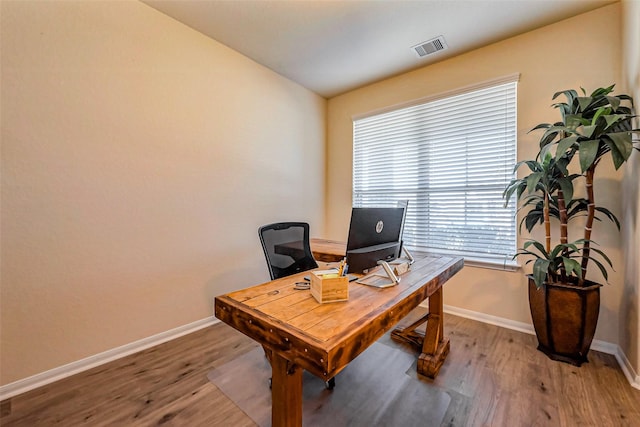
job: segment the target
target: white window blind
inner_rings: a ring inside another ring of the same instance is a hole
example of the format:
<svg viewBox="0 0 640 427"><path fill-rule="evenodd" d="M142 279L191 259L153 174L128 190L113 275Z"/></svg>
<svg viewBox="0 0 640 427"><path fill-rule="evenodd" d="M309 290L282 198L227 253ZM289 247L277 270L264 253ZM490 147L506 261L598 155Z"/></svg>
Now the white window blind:
<svg viewBox="0 0 640 427"><path fill-rule="evenodd" d="M398 200L409 200L404 236L405 245L415 250L464 256L466 261L477 261L506 266L516 265L511 259L516 247L515 203L510 203L506 209L501 194L514 175L513 170L516 159L516 80L354 120L353 205L357 207L394 205Z"/></svg>

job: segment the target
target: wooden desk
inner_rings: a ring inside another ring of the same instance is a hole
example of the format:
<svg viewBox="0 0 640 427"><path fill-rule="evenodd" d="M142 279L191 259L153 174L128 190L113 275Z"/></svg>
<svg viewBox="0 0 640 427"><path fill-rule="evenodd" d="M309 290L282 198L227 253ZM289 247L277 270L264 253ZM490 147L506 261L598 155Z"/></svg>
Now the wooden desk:
<svg viewBox="0 0 640 427"><path fill-rule="evenodd" d="M394 338L408 341L420 346L421 352L418 362L418 370L434 378L449 351L449 340L443 337L442 308L442 285L463 266L463 258L443 257L427 257L416 260L410 271L403 275L399 285L383 289L369 287L353 282L349 284L349 301L324 304L317 303L308 290L293 290L294 282L302 280L305 272L220 296L215 298L215 314L219 319L257 341L264 347L272 366L272 423L273 427L302 425L302 370L304 369L325 380L332 378L356 357L423 301L429 297L429 313L422 322L428 319L426 336L422 340L415 330L418 322L394 333Z"/></svg>
<svg viewBox="0 0 640 427"><path fill-rule="evenodd" d="M345 257L346 251L346 244L347 243L317 238L310 238L310 244L312 253L316 261L329 262L339 262ZM294 241L292 242L282 243L275 246L275 252L279 254L288 255L297 258L304 256L303 244L302 241Z"/></svg>
<svg viewBox="0 0 640 427"><path fill-rule="evenodd" d="M330 262L339 262L346 256L346 243L337 241L315 238L310 238L310 245L314 257L317 261Z"/></svg>

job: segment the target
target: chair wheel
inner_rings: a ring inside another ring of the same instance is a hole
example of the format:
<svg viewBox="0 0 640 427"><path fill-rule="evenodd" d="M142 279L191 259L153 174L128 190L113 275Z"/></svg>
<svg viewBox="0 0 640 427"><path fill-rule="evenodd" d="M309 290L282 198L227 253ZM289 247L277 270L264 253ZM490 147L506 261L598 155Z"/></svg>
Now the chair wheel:
<svg viewBox="0 0 640 427"><path fill-rule="evenodd" d="M332 378L325 382L325 386L327 390L333 390L335 386L335 377Z"/></svg>
<svg viewBox="0 0 640 427"><path fill-rule="evenodd" d="M268 381L269 389L272 389L272 378L269 378Z"/></svg>

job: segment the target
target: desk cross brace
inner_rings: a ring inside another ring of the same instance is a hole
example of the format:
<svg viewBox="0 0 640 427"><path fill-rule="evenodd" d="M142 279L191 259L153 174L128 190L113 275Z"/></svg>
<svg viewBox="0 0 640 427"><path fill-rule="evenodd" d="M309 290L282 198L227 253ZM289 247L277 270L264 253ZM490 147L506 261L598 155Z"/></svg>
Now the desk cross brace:
<svg viewBox="0 0 640 427"><path fill-rule="evenodd" d="M408 326L396 328L391 334L392 339L396 341L409 344L421 353L418 359L417 372L430 378L436 377L450 349L450 343L449 339L443 336L442 297L441 289L429 297L429 312ZM426 326L425 333L416 329L426 322Z"/></svg>

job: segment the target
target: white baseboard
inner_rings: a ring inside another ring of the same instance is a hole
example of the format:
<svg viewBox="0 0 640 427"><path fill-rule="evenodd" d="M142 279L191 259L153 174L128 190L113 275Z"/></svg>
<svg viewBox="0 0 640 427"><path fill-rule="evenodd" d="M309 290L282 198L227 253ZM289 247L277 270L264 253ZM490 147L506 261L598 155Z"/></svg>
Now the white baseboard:
<svg viewBox="0 0 640 427"><path fill-rule="evenodd" d="M0 386L0 401L23 393L95 367L171 340L207 327L219 322L220 321L213 316L167 331L88 357L2 386Z"/></svg>
<svg viewBox="0 0 640 427"><path fill-rule="evenodd" d="M529 334L535 334L535 332L532 324L515 321L503 318L469 310L448 305L444 305L444 312L447 313L489 324Z"/></svg>
<svg viewBox="0 0 640 427"><path fill-rule="evenodd" d="M618 345L618 350L615 354L616 359L618 362L625 376L631 385L633 387L640 390L640 375L637 374L622 349Z"/></svg>
<svg viewBox="0 0 640 427"><path fill-rule="evenodd" d="M532 324L515 321L465 309L446 305L444 305L444 312L466 318L493 325L530 334L535 335L535 331ZM640 389L640 376L636 373L631 364L619 345L599 340L593 340L591 347L592 350L614 355L630 385L635 388Z"/></svg>

